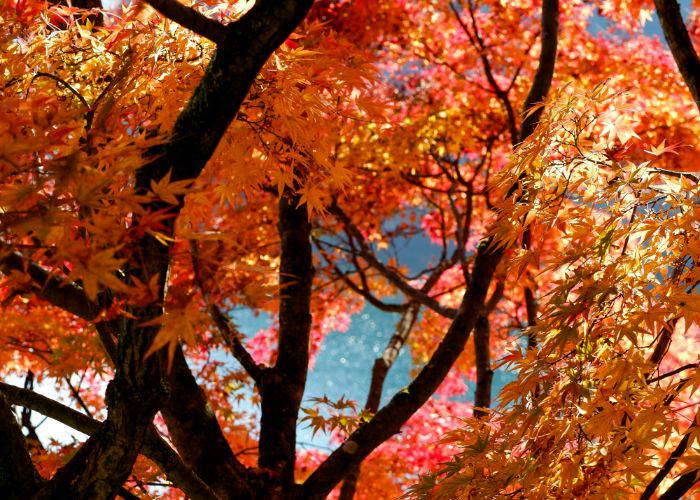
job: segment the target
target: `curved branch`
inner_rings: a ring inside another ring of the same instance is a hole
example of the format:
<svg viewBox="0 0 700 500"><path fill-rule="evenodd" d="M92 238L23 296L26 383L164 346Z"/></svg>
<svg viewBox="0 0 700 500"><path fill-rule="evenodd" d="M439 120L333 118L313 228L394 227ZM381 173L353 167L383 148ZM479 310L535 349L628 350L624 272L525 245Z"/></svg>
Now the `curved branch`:
<svg viewBox="0 0 700 500"><path fill-rule="evenodd" d="M361 296L376 308L385 312L402 312L406 310L408 304L396 304L386 303L380 300L367 289L363 287L358 286L347 274L340 270L338 266L331 262L330 258L322 247L322 241L312 237L313 240L322 257L327 264L332 267L333 271L352 291Z"/></svg>
<svg viewBox="0 0 700 500"><path fill-rule="evenodd" d="M0 272L7 275L15 271L29 276L36 285L32 291L39 297L57 307L88 321L95 319L99 313L100 309L97 304L89 300L82 289L73 282L66 281L50 273L18 252L11 252L0 258ZM0 250L7 249L5 245Z"/></svg>
<svg viewBox="0 0 700 500"><path fill-rule="evenodd" d="M655 5L665 37L679 70L695 101L696 105L700 110L700 59L695 50L683 20L679 4L676 0L654 0Z"/></svg>
<svg viewBox="0 0 700 500"><path fill-rule="evenodd" d="M649 500L663 480L671 471L679 459L685 452L690 441L691 434L691 430L697 426L697 422L698 414L696 414L692 424L682 439L661 468L647 486L641 495L639 500Z"/></svg>
<svg viewBox="0 0 700 500"><path fill-rule="evenodd" d="M483 313L487 292L497 266L501 260L505 251L503 247L493 248L492 237L480 242L477 250L470 281L459 308L447 332L428 362L406 389L396 393L389 403L377 412L370 421L362 425L345 440L307 479L299 489L304 498L324 498L338 482L377 447L398 432L404 423L423 405L438 387L462 351L479 317ZM539 67L526 104L526 110L531 103L543 100L550 88L556 54L558 19L558 0L544 0L542 8L543 48ZM520 181L516 181L508 192L508 197L514 193ZM521 130L521 134L535 128L537 121ZM343 212L338 211L342 222L348 221L347 215L342 221ZM539 120L539 113L534 113L535 118ZM553 28L555 32L544 32Z"/></svg>
<svg viewBox="0 0 700 500"><path fill-rule="evenodd" d="M209 312L222 335L226 344L236 359L251 377L258 387L261 384L264 370L263 366L257 364L240 340L241 334L217 306L212 304L209 308Z"/></svg>
<svg viewBox="0 0 700 500"><path fill-rule="evenodd" d="M559 0L543 0L541 22L542 26L541 49L538 66L533 82L523 107L524 117L520 127L519 142L522 143L535 130L543 109L539 106L547 96L553 77L557 51L559 18Z"/></svg>
<svg viewBox="0 0 700 500"><path fill-rule="evenodd" d="M329 211L339 219L345 226L352 237L357 241L360 246L359 252L361 257L365 260L395 286L413 300L425 305L439 314L449 318L455 318L458 312L456 309L444 306L438 301L426 293L409 285L399 274L389 268L377 258L367 243L361 232L353 223L345 212L334 201L329 207Z"/></svg>

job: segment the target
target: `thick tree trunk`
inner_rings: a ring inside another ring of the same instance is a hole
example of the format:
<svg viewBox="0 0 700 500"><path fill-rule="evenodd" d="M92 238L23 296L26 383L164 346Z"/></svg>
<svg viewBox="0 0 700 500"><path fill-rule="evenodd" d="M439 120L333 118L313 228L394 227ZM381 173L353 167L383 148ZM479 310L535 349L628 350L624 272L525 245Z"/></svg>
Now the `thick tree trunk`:
<svg viewBox="0 0 700 500"><path fill-rule="evenodd" d="M116 374L107 389L106 398L109 416L98 432L90 437L67 464L59 469L54 476L38 494L38 498L112 498L130 475L162 396L161 368L163 356L159 353L144 360L156 331L153 327L145 328L138 326L145 318L152 319L159 309L155 306L142 311L140 316L123 322L124 327L120 330L117 345Z"/></svg>

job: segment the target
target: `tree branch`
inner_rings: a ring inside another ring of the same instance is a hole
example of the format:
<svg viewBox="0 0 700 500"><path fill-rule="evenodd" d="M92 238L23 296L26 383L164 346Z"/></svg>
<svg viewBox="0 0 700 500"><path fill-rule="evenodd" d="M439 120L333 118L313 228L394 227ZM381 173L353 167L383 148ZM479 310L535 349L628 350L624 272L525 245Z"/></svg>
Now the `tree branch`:
<svg viewBox="0 0 700 500"><path fill-rule="evenodd" d="M89 321L97 317L100 310L98 305L89 300L82 289L74 283L65 281L53 275L37 264L32 262L18 252L11 252L0 258L0 271L7 276L14 271L30 277L36 286L32 290L37 296L57 307Z"/></svg>
<svg viewBox="0 0 700 500"><path fill-rule="evenodd" d="M257 364L240 340L241 334L216 305L212 304L209 308L209 311L223 337L226 344L235 358L252 378L256 385L260 386L265 368Z"/></svg>
<svg viewBox="0 0 700 500"><path fill-rule="evenodd" d="M462 351L479 317L483 312L487 292L497 265L501 260L505 250L502 246L494 249L491 237L478 244L470 281L456 315L445 336L428 362L406 389L396 394L386 406L379 410L371 420L358 428L311 474L299 489L304 498L322 498L330 492L337 483L379 445L400 431L401 426L425 403L438 387ZM558 18L558 0L544 0L542 8L543 51L547 56L542 56L527 102L536 102L545 98L550 86L556 54ZM519 181L507 192L509 196L514 193ZM545 27L555 29L554 33L545 33ZM534 130L536 122L524 130Z"/></svg>
<svg viewBox="0 0 700 500"><path fill-rule="evenodd" d="M683 20L679 4L676 0L654 0L655 5L665 37L679 70L695 101L696 105L700 110L700 59L695 50Z"/></svg>
<svg viewBox="0 0 700 500"><path fill-rule="evenodd" d="M0 393L0 435L4 441L0 449L0 497L11 499L18 499L30 497L38 490L42 481L35 467L27 450L25 440L18 425L14 414L5 397Z"/></svg>
<svg viewBox="0 0 700 500"><path fill-rule="evenodd" d="M407 304L408 308L403 313L395 331L384 350L381 357L376 359L373 366L369 391L364 408L373 414L378 411L384 384L389 371L400 352L416 322L420 308L419 304L414 302ZM341 500L352 500L355 494L361 464L359 463L349 471L344 479L339 498Z"/></svg>
<svg viewBox="0 0 700 500"><path fill-rule="evenodd" d="M534 132L542 112L542 107L534 108L541 104L547 96L553 77L557 51L559 16L559 0L543 0L541 25L542 23L541 50L538 66L533 82L523 107L523 120L520 127L519 142L521 143Z"/></svg>
<svg viewBox="0 0 700 500"><path fill-rule="evenodd" d="M330 260L330 258L322 246L322 241L312 237L313 241L315 242L316 246L324 260L328 265L332 267L333 271L352 291L361 296L376 308L385 312L402 312L406 310L407 304L392 304L383 302L375 296L366 288L358 286L352 279Z"/></svg>
<svg viewBox="0 0 700 500"><path fill-rule="evenodd" d="M205 16L191 7L187 7L176 0L144 0L158 12L165 17L171 20L193 32L210 40L217 44L222 43L226 35L226 26L216 21Z"/></svg>
<svg viewBox="0 0 700 500"><path fill-rule="evenodd" d="M302 495L306 498L321 498L328 494L344 476L347 470L359 463L379 445L397 433L405 422L425 403L438 387L462 351L479 316L482 312L487 290L495 269L503 254L503 248L492 250L488 241L479 245L470 282L457 314L446 334L429 361L407 388L395 394L389 403L378 411L370 421L362 425L346 439L344 443L330 455L306 481L301 488Z"/></svg>
<svg viewBox="0 0 700 500"><path fill-rule="evenodd" d="M210 314L221 334L227 346L235 358L252 378L256 385L260 386L263 373L264 367L257 364L240 340L242 335L221 310L212 300L203 280L201 265L198 248L195 241L190 241L190 249L195 282L198 284Z"/></svg>
<svg viewBox="0 0 700 500"><path fill-rule="evenodd" d="M177 346L168 382L170 388L161 406L161 411L169 431L173 443L189 467L221 498L250 498L250 492L246 481L248 474L246 469L235 456L228 443L215 414L208 402L206 395L192 374L181 348Z"/></svg>
<svg viewBox="0 0 700 500"><path fill-rule="evenodd" d="M698 425L697 419L699 414L696 414L692 423L682 439L661 468L647 486L641 495L639 500L649 500L663 480L670 472L678 460L685 452L691 436L691 430Z"/></svg>
<svg viewBox="0 0 700 500"><path fill-rule="evenodd" d="M361 257L365 260L395 286L413 300L419 302L445 317L452 318L456 317L457 311L453 308L444 306L435 299L424 292L411 286L397 273L390 269L375 256L362 234L343 210L334 202L329 207L329 211L339 219L347 229L352 237L357 241L360 246L359 252Z"/></svg>
<svg viewBox="0 0 700 500"><path fill-rule="evenodd" d="M678 477L676 480L663 494L659 496L659 500L676 500L681 498L694 486L700 481L700 470L696 469L685 473Z"/></svg>
<svg viewBox="0 0 700 500"><path fill-rule="evenodd" d="M493 373L490 362L490 323L488 317L495 308L502 297L505 288L503 282L499 282L491 297L485 305L483 314L477 321L475 326L474 335L475 362L476 368L476 381L474 405L474 414L477 418L486 415L485 409L490 407L491 403L491 393Z"/></svg>

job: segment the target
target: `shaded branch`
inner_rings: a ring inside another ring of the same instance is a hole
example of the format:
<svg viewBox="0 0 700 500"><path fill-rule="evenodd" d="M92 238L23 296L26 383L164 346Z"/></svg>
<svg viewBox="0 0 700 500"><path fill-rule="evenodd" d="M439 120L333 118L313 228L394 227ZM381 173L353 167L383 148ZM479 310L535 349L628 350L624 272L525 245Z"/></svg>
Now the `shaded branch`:
<svg viewBox="0 0 700 500"><path fill-rule="evenodd" d="M241 334L223 313L218 306L213 304L209 306L209 312L222 335L226 344L235 358L252 378L257 385L260 385L263 377L264 367L257 364L250 354L241 342Z"/></svg>
<svg viewBox="0 0 700 500"><path fill-rule="evenodd" d="M493 248L493 238L489 238L478 244L470 281L459 308L447 332L428 362L406 389L395 394L388 404L378 411L370 421L361 425L311 474L299 489L304 498L321 498L328 494L339 481L378 446L398 432L404 423L423 405L439 386L462 351L479 317L483 312L487 292L497 266L501 260L505 251L503 247ZM549 52L544 45L548 44L547 49L554 48L553 60L556 56L556 40L552 42L551 37L557 38L558 14L558 0L544 0L542 11L543 37L543 52ZM554 61L541 56L538 70L530 93L533 97L542 92L541 100L545 98L551 84ZM513 195L519 183L519 179L508 191L508 196ZM545 27L555 27L555 32L545 34Z"/></svg>
<svg viewBox="0 0 700 500"><path fill-rule="evenodd" d="M659 500L675 500L681 498L694 486L700 481L700 469L696 469L685 473L678 477L674 483L661 495L659 496Z"/></svg>
<svg viewBox="0 0 700 500"><path fill-rule="evenodd" d="M476 383L475 390L474 409L473 414L477 419L487 414L486 409L490 407L491 403L491 393L493 373L490 362L490 323L486 315L481 315L476 323L474 333L474 341L476 372Z"/></svg>
<svg viewBox="0 0 700 500"><path fill-rule="evenodd" d="M399 432L402 425L426 402L439 386L462 351L479 316L482 312L487 291L495 269L503 254L503 248L490 250L490 240L479 245L470 282L457 313L445 336L427 363L407 388L395 394L388 404L378 411L370 421L362 425L346 439L344 443L330 455L306 481L301 488L302 496L310 498L319 498L327 495L344 476L347 470L359 463L379 445Z"/></svg>
<svg viewBox="0 0 700 500"><path fill-rule="evenodd" d="M258 465L278 473L284 485L292 486L294 482L297 420L305 385L309 360L309 346L311 323L311 293L314 270L312 261L311 228L306 205L300 205L300 196L287 190L280 198L278 205L279 209L278 232L280 236L280 257L279 280L280 293L278 355L275 365L263 380L261 388L261 408L259 454Z"/></svg>
<svg viewBox="0 0 700 500"><path fill-rule="evenodd" d="M260 385L264 367L257 364L240 340L242 335L216 304L213 303L202 278L202 271L198 248L195 241L190 241L190 249L195 280L199 287L207 305L208 310L221 334L227 346L235 358L252 378L256 385Z"/></svg>
<svg viewBox="0 0 700 500"><path fill-rule="evenodd" d="M332 267L333 271L352 291L361 296L376 308L385 312L403 312L407 306L406 304L392 304L383 302L375 296L366 288L358 286L347 274L340 270L338 266L331 262L330 258L322 247L322 242L317 239L312 237L312 238L325 262Z"/></svg>
<svg viewBox="0 0 700 500"><path fill-rule="evenodd" d="M538 106L543 102L547 95L552 81L557 53L559 17L559 0L543 0L542 7L541 49L538 66L530 90L523 106L523 120L521 124L518 143L521 143L534 132L542 112L542 108Z"/></svg>
<svg viewBox="0 0 700 500"><path fill-rule="evenodd" d="M204 390L200 387L190 369L180 346L176 348L168 381L170 389L162 402L161 411L169 431L173 443L188 466L218 495L223 498L250 498L249 486L246 481L248 474L246 469L235 456L208 401Z"/></svg>
<svg viewBox="0 0 700 500"><path fill-rule="evenodd" d="M695 50L683 20L679 4L676 0L654 0L655 7L667 42L680 72L695 101L696 105L700 110L700 59Z"/></svg>
<svg viewBox="0 0 700 500"><path fill-rule="evenodd" d="M53 305L88 321L96 318L100 311L98 305L88 299L83 290L77 285L53 275L37 264L32 262L18 252L12 252L0 258L0 272L7 275L15 271L29 276L36 285L32 290L37 296Z"/></svg>
<svg viewBox="0 0 700 500"><path fill-rule="evenodd" d="M175 0L144 0L163 16L173 21L187 29L218 44L222 42L226 35L226 26L216 21L205 16L191 7L186 6Z"/></svg>
<svg viewBox="0 0 700 500"><path fill-rule="evenodd" d="M692 423L682 439L661 468L647 486L641 495L639 500L649 500L663 480L670 472L679 459L685 452L689 443L692 429L697 426L697 421L698 415L696 414ZM675 499L679 497L671 497Z"/></svg>
<svg viewBox="0 0 700 500"><path fill-rule="evenodd" d="M494 371L492 370L490 362L490 323L488 317L495 308L502 297L505 289L505 284L501 281L497 285L492 295L485 304L484 311L481 317L477 320L474 331L475 367L476 365L476 380L474 406L474 416L478 418L487 414L485 410L491 406L491 399L492 383Z"/></svg>
<svg viewBox="0 0 700 500"><path fill-rule="evenodd" d="M15 415L5 397L0 393L0 435L3 441L0 451L0 494L1 498L16 499L31 497L39 488L42 480L33 464L25 443L24 437L16 420Z"/></svg>
<svg viewBox="0 0 700 500"><path fill-rule="evenodd" d="M365 239L359 230L353 223L344 211L334 201L329 207L329 211L343 223L352 237L360 246L359 252L361 257L365 260L395 286L404 293L411 299L425 305L439 314L449 318L453 318L457 315L457 310L442 305L435 299L422 291L411 286L397 273L389 268L378 259L367 243Z"/></svg>
<svg viewBox="0 0 700 500"><path fill-rule="evenodd" d="M693 363L691 364L687 364L671 371L665 373L656 377L647 380L647 383L653 383L672 376L689 369L697 368L700 365L697 363Z"/></svg>

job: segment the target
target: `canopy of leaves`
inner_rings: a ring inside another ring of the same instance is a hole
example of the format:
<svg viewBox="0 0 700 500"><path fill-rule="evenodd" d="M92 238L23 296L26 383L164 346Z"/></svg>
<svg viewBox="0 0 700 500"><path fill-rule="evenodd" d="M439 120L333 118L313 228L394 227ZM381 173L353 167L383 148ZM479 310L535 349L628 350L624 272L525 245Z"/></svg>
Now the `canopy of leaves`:
<svg viewBox="0 0 700 500"><path fill-rule="evenodd" d="M153 421L170 462L158 461L146 431L132 442L133 459L116 493L178 498L196 491L224 498L245 498L240 491L262 495L325 495L344 479L341 497L520 498L647 497L700 479L698 343L700 339L700 172L698 112L686 76L661 38L645 34L654 6L651 1L561 2L556 17L554 76L541 98L529 100L547 54L549 0L542 1L317 0L262 61L240 105L217 133L215 112L182 135L182 123L208 105L212 70L240 53L231 43L251 18L262 31L271 17L256 19L270 1L144 1L111 6L87 1L6 0L0 3L0 369L3 380L54 388L56 399L120 430L119 398L133 389L144 429ZM306 376L328 333L347 331L367 303L396 316L396 330L375 363L366 403L320 397L301 402ZM92 443L39 440L30 410L62 419L3 381L0 400L25 408L21 422L37 474L36 491L72 474ZM284 426L279 417L329 436L336 452L302 448L281 459L267 442ZM383 381L401 349L410 350L414 382L381 407ZM183 175L173 148L184 142L193 151L211 149L193 175ZM242 311L269 321L264 329L244 335L232 321ZM491 377L498 366L515 378L491 401ZM694 4L685 22L692 49L700 34L700 17ZM533 133L523 133L529 116L537 123ZM221 470L204 465L208 454ZM307 249L313 269L303 267Z"/></svg>

